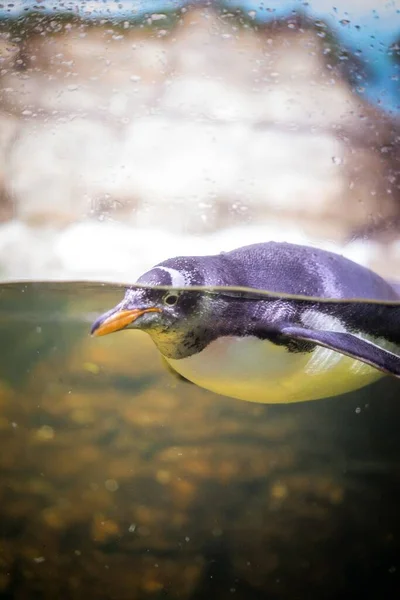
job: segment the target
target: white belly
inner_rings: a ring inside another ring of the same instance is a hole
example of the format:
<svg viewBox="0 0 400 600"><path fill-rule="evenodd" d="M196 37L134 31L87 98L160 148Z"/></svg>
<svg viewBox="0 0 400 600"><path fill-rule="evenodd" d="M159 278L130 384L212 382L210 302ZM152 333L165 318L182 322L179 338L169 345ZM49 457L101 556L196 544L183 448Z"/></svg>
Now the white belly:
<svg viewBox="0 0 400 600"><path fill-rule="evenodd" d="M282 403L312 400L336 395L360 388L382 377L382 373L365 364L318 345L312 353L290 353L286 348L255 337L223 337L213 342L199 353L184 359L167 359L170 364L178 373L199 386L223 395L249 401L267 403Z"/></svg>

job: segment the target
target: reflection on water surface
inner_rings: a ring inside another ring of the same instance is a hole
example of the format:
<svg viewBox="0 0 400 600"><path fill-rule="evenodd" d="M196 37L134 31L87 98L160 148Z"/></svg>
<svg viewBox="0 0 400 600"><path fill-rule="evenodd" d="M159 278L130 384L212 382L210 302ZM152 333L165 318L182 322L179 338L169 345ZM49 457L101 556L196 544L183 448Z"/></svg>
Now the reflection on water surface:
<svg viewBox="0 0 400 600"><path fill-rule="evenodd" d="M400 589L398 504L400 499L399 383L388 378L355 394L324 401L285 406L266 406L230 400L175 380L163 369L158 352L145 334L129 331L95 340L87 335L93 316L119 301L122 291L104 287L61 284L4 287L0 293L0 332L1 340L0 383L0 598L200 599L351 598L356 592L373 599L394 598Z"/></svg>

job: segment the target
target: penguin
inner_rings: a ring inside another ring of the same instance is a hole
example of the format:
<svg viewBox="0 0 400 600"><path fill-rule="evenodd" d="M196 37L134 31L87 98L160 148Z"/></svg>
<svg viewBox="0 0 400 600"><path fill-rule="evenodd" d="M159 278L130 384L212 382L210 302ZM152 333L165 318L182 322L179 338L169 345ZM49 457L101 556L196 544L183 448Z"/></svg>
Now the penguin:
<svg viewBox="0 0 400 600"><path fill-rule="evenodd" d="M127 288L122 302L97 319L91 329L92 335L99 336L129 328L142 330L150 335L169 368L180 377L215 393L246 401L265 403L289 403L327 398L362 388L387 374L400 378L400 296L392 285L370 270L337 254L316 248L287 243L267 242L243 247L216 255L175 257L163 261L141 276L135 285Z"/></svg>

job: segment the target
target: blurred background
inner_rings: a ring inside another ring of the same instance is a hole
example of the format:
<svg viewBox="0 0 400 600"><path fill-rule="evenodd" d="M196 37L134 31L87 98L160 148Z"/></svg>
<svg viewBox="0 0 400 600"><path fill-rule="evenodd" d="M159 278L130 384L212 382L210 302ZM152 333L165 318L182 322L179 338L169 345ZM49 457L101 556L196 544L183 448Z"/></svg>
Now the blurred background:
<svg viewBox="0 0 400 600"><path fill-rule="evenodd" d="M341 252L389 277L400 278L400 145L400 4L398 0L256 0L186 1L170 0L68 2L22 0L0 6L0 279L100 279L110 281L131 281L159 260L178 254L202 254L271 239L314 244Z"/></svg>

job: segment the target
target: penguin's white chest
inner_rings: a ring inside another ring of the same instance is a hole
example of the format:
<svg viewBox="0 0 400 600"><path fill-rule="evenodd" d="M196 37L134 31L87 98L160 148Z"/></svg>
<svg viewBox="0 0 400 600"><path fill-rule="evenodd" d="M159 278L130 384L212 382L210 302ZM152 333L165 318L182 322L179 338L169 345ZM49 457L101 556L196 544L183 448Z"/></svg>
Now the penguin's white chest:
<svg viewBox="0 0 400 600"><path fill-rule="evenodd" d="M184 359L167 359L171 366L181 375L200 386L220 394L248 401L267 403L282 403L309 400L332 396L359 388L381 377L381 373L369 366L318 345L311 353L289 352L285 346L278 346L266 340L261 340L255 337L228 337L217 338L200 352Z"/></svg>

